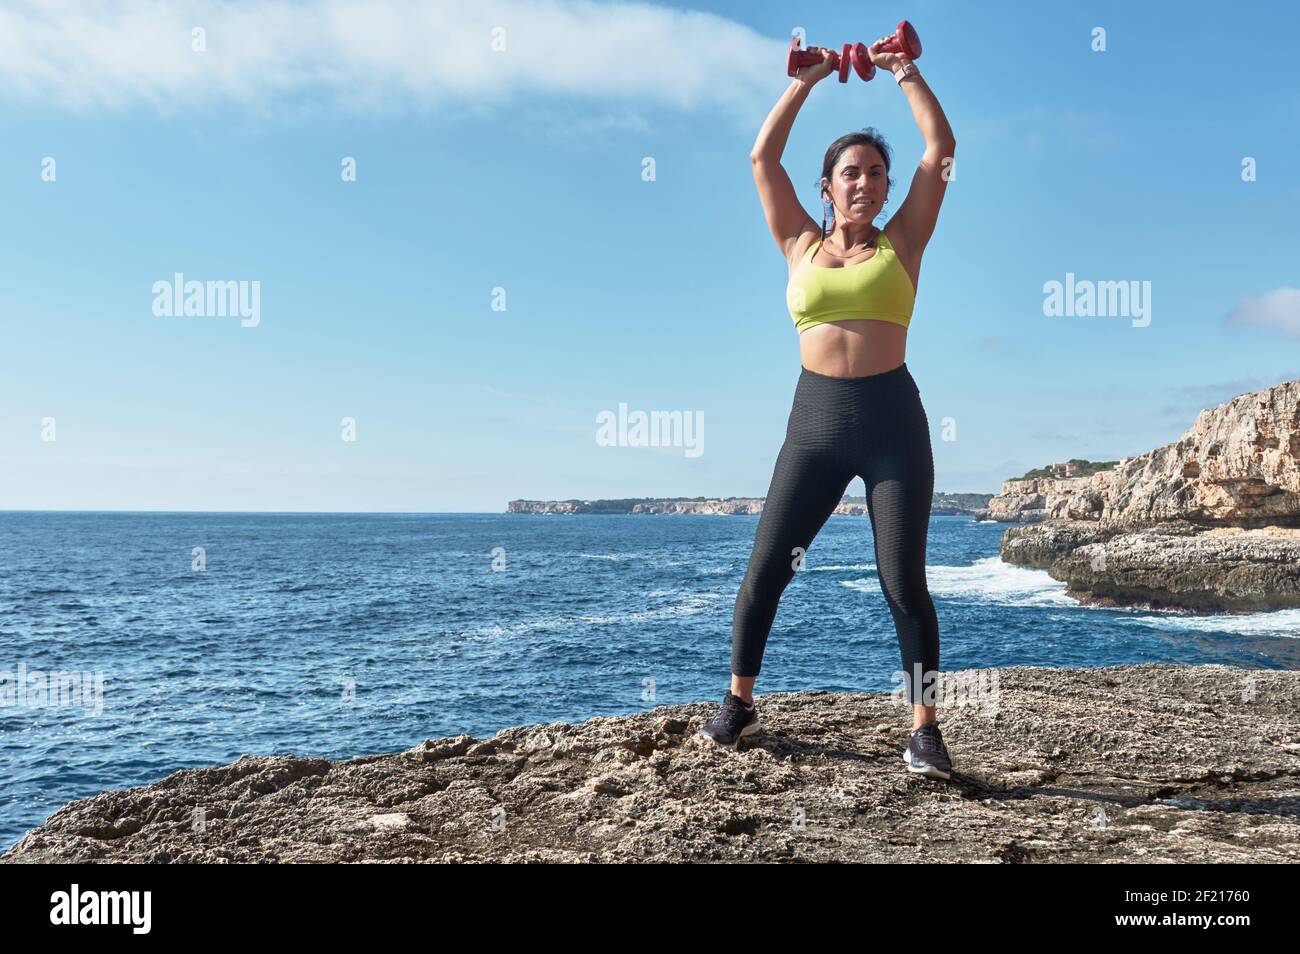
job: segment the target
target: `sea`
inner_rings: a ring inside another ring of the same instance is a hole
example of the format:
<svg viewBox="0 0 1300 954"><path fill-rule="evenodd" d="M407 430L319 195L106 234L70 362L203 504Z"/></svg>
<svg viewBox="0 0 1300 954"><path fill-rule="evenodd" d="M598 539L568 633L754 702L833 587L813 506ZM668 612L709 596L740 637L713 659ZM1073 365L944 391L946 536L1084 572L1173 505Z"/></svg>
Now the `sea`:
<svg viewBox="0 0 1300 954"><path fill-rule="evenodd" d="M0 852L70 800L156 781L180 769L225 765L245 754L288 754L336 759L402 751L429 739L465 733L485 738L506 727L647 711L658 706L721 699L728 688L732 613L759 517L658 515L132 513L0 511ZM1090 667L1142 662L1221 663L1245 669L1300 667L1300 610L1242 615L1186 615L1082 606L1045 572L1006 565L997 556L1005 525L948 515L930 518L926 573L940 623L942 671L1013 666ZM878 582L870 518L835 515L822 528L781 601L755 691L897 691L901 664L894 626Z"/></svg>

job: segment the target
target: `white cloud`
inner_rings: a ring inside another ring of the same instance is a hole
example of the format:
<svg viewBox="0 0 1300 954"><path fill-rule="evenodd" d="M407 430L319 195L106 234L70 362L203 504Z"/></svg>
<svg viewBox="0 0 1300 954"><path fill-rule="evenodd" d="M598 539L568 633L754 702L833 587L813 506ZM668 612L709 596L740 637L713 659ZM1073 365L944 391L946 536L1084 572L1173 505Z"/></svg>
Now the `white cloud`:
<svg viewBox="0 0 1300 954"><path fill-rule="evenodd" d="M596 103L747 112L771 102L787 83L783 58L788 41L763 36L748 27L713 14L637 3L599 3L588 0L319 0L315 2L268 1L255 6L202 0L27 0L0 8L0 97L49 107L79 110L153 107L163 112L225 102L265 108L286 100L322 100L365 111L441 106L480 111L519 96L571 97ZM206 52L193 52L190 39L196 26L205 30ZM504 29L505 50L492 49L495 29Z"/></svg>
<svg viewBox="0 0 1300 954"><path fill-rule="evenodd" d="M1300 288L1282 287L1255 298L1240 297L1236 306L1224 320L1228 323L1241 323L1273 328L1290 337L1300 338Z"/></svg>

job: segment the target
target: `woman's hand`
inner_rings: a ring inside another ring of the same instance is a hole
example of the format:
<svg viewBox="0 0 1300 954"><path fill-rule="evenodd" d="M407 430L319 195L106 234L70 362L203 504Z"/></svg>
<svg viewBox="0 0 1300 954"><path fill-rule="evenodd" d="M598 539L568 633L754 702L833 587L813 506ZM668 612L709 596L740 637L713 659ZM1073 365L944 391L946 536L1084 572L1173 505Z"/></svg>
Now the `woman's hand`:
<svg viewBox="0 0 1300 954"><path fill-rule="evenodd" d="M894 38L894 33L880 38L868 47L868 53L873 64L878 68L888 70L892 72L903 63L908 61L906 57L900 53L881 52L877 49L886 42Z"/></svg>
<svg viewBox="0 0 1300 954"><path fill-rule="evenodd" d="M822 62L815 65L799 68L795 77L811 86L828 76L833 70L830 62L834 51L824 48L814 47L810 50L821 54Z"/></svg>

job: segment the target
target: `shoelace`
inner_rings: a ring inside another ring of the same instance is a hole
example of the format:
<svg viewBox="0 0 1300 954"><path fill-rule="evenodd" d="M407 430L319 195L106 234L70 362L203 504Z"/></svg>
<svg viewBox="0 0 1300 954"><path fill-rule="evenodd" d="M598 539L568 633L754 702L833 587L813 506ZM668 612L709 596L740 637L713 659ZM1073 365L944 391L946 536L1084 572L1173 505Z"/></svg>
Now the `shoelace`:
<svg viewBox="0 0 1300 954"><path fill-rule="evenodd" d="M724 700L721 714L723 718L729 722L733 722L738 721L744 708L743 704L738 697L728 694Z"/></svg>
<svg viewBox="0 0 1300 954"><path fill-rule="evenodd" d="M915 733L919 747L925 750L936 752L944 752L944 745L938 725L932 723L920 727Z"/></svg>

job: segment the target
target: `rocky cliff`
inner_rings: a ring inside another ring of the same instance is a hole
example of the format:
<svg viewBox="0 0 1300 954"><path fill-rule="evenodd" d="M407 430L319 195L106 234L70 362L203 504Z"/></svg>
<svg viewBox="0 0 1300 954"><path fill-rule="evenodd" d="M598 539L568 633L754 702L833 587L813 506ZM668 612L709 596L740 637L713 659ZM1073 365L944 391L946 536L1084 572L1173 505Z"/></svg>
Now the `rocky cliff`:
<svg viewBox="0 0 1300 954"><path fill-rule="evenodd" d="M485 740L465 736L428 740L404 752L337 761L293 756L247 756L221 767L179 771L151 785L101 794L65 805L0 858L4 862L681 862L685 861L904 862L1300 862L1300 673L1215 666L1144 665L1072 670L1021 667L943 674L941 720L956 771L944 782L909 775L901 762L911 716L890 694L782 693L756 696L766 733L735 753L695 734L717 703L664 706L645 713L506 729Z"/></svg>
<svg viewBox="0 0 1300 954"><path fill-rule="evenodd" d="M1089 476L1037 478L1007 481L981 517L1026 522L1003 535L1001 554L1006 562L1045 568L1081 599L1106 605L1138 605L1172 609L1247 612L1300 606L1300 381L1289 381L1201 411L1190 429L1178 440Z"/></svg>
<svg viewBox="0 0 1300 954"><path fill-rule="evenodd" d="M697 514L712 515L761 514L763 507L763 498L729 498L721 500L715 499L696 501L657 500L635 504L629 512L633 514Z"/></svg>

